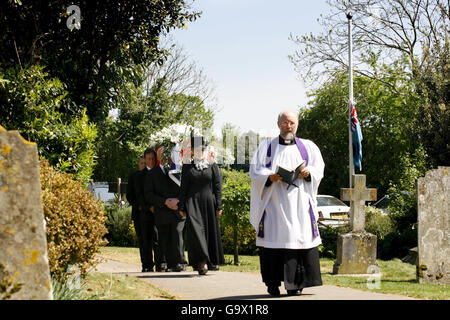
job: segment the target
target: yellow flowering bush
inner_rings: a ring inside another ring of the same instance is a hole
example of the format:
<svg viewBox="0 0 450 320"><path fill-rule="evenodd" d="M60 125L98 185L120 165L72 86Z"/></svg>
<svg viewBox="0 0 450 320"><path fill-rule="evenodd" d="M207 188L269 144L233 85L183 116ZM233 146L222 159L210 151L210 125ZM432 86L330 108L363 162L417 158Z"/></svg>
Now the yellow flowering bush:
<svg viewBox="0 0 450 320"><path fill-rule="evenodd" d="M48 246L48 255L52 277L63 278L69 265L77 265L82 275L86 274L88 268L94 265L94 258L100 247L106 245L107 241L103 238L107 231L105 226L106 214L102 204L87 190L83 188L80 181L75 180L73 175L54 170L46 159L41 159L40 164L40 175Z"/></svg>

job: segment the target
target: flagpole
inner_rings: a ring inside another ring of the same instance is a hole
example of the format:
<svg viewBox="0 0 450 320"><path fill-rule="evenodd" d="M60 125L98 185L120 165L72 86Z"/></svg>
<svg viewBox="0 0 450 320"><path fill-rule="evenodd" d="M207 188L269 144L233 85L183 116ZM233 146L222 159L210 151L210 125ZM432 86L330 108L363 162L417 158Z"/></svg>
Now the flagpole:
<svg viewBox="0 0 450 320"><path fill-rule="evenodd" d="M353 150L352 143L351 120L351 115L353 103L353 64L352 51L353 47L352 38L352 15L349 11L347 14L348 24L349 49L348 57L349 61L348 71L349 73L349 114L348 112L349 132L349 187L352 188L352 176L354 173Z"/></svg>

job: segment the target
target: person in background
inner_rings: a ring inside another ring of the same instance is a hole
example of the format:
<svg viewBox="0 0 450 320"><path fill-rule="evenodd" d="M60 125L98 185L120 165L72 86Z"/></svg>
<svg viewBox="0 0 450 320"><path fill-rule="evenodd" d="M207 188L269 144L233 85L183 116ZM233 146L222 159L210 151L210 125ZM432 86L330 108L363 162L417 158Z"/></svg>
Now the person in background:
<svg viewBox="0 0 450 320"><path fill-rule="evenodd" d="M156 227L152 204L145 199L145 187L146 177L155 166L156 164L156 154L155 150L149 148L144 151L144 157L146 166L138 175L136 181L136 188L138 205L141 207L140 232L142 236L143 266L143 272L153 272L156 265L156 271L160 272L166 270L166 264L162 256L159 248L157 228Z"/></svg>
<svg viewBox="0 0 450 320"><path fill-rule="evenodd" d="M180 188L177 183L169 177L170 164L171 160L163 157L164 148L159 148L157 152L157 159L160 164L153 168L146 177L145 190L145 195L147 199L154 207L155 224L156 224L158 231L160 250L167 263L167 267L166 272L172 271L179 272L185 270L185 266L183 232L186 218L180 215L177 204Z"/></svg>
<svg viewBox="0 0 450 320"><path fill-rule="evenodd" d="M193 151L193 159L192 163L184 164L182 169L181 186L178 206L181 215L186 215L187 244L189 264L201 275L206 274L208 270L218 270L220 264L224 264L224 258L218 218L222 213L222 177L217 164L209 162L206 157L206 144L203 137L191 137L191 148Z"/></svg>
<svg viewBox="0 0 450 320"><path fill-rule="evenodd" d="M142 272L146 271L146 262L145 254L143 248L143 241L141 229L141 215L142 207L139 205L138 200L136 188L138 187L137 182L139 175L146 165L144 157L140 157L138 161L138 170L133 172L129 176L128 181L128 185L126 193L127 202L128 201L132 208L132 218L138 242L139 249L142 266Z"/></svg>

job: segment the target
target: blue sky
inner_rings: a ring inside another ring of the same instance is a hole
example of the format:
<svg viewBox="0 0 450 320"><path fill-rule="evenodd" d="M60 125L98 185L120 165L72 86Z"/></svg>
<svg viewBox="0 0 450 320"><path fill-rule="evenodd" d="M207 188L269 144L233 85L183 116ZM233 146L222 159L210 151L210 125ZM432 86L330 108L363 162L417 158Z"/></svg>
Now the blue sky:
<svg viewBox="0 0 450 320"><path fill-rule="evenodd" d="M283 0L279 1L257 0L197 0L192 4L195 9L203 12L202 16L196 21L187 25L188 28L171 32L173 40L184 47L185 51L198 66L203 69L207 77L213 81L217 98L218 108L215 119L215 132L219 133L224 123L230 123L245 131L251 129L264 135L273 136L279 134L276 124L277 114L286 109L297 110L306 104L305 89L288 58L296 49L295 44L288 39L290 33L297 35L309 33L319 33L321 30L317 20L320 15L328 12L329 8L325 1Z"/></svg>

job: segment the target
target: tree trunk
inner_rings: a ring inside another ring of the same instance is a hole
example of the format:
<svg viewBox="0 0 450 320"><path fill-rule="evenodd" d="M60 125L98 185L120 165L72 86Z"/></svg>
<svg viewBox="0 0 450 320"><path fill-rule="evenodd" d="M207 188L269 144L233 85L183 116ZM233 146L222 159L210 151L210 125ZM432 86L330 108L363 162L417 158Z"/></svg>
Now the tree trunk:
<svg viewBox="0 0 450 320"><path fill-rule="evenodd" d="M234 248L234 265L239 265L238 247L238 223L237 218L236 216L235 221L233 228L233 232Z"/></svg>

